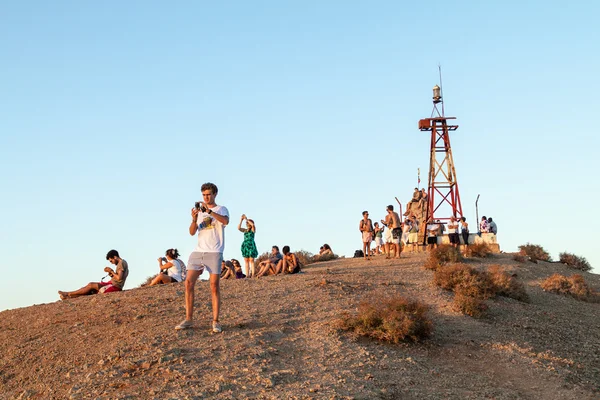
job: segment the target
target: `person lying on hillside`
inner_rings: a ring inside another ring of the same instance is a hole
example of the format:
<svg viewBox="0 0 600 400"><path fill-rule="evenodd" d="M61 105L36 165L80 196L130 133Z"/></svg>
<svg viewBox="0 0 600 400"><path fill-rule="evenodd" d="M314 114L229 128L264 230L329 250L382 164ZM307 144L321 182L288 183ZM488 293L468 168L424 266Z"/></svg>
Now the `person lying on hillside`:
<svg viewBox="0 0 600 400"><path fill-rule="evenodd" d="M160 284L173 283L181 282L185 280L185 264L178 258L179 254L177 249L168 249L165 253L165 257L158 258L159 267L161 272L152 280L149 286Z"/></svg>
<svg viewBox="0 0 600 400"><path fill-rule="evenodd" d="M116 271L109 267L105 267L104 270L111 278L111 282L91 282L87 285L75 291L70 292L58 291L59 296L63 300L80 296L101 293L108 293L122 290L128 275L128 264L124 259L120 258L119 253L115 250L111 250L106 254L106 259L112 264L116 266Z"/></svg>
<svg viewBox="0 0 600 400"><path fill-rule="evenodd" d="M295 254L290 252L290 247L286 245L283 248L283 259L279 261L276 269L275 274L285 273L286 274L295 274L301 271L301 264Z"/></svg>
<svg viewBox="0 0 600 400"><path fill-rule="evenodd" d="M283 257L279 251L279 246L273 245L271 254L268 259L263 261L259 263L259 268L258 273L255 277L261 277L261 276L274 274L278 264Z"/></svg>

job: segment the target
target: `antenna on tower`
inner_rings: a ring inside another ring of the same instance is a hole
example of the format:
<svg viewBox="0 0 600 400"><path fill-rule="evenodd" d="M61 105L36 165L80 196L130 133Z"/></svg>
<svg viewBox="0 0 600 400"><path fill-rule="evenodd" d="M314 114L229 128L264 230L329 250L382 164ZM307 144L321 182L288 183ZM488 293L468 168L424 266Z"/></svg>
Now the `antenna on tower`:
<svg viewBox="0 0 600 400"><path fill-rule="evenodd" d="M444 117L445 115L443 99L443 90L442 77L441 68L441 64L438 64L439 73L440 87L440 93L442 100L442 115L440 116Z"/></svg>

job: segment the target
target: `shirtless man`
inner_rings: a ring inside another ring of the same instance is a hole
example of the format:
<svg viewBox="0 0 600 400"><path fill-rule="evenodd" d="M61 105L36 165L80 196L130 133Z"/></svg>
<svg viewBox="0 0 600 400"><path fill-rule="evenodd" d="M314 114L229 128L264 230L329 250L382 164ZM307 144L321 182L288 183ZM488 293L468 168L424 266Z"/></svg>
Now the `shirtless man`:
<svg viewBox="0 0 600 400"><path fill-rule="evenodd" d="M412 199L408 202L406 212L402 215L407 216L409 215L411 211L411 207L417 207L419 202L421 198L421 193L418 188L415 188L414 191Z"/></svg>
<svg viewBox="0 0 600 400"><path fill-rule="evenodd" d="M392 242L391 247L395 248L395 258L400 258L400 250L401 252L400 240L402 235L401 220L398 213L394 212L393 205L388 205L386 209L388 214L385 220L382 220L382 222L392 233ZM389 250L385 258L390 258Z"/></svg>

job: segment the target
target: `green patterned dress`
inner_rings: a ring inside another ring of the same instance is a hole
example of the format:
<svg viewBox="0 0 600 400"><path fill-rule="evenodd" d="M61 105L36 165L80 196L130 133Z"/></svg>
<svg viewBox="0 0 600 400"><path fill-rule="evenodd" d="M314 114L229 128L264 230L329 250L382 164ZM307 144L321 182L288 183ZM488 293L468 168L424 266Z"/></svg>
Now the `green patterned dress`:
<svg viewBox="0 0 600 400"><path fill-rule="evenodd" d="M242 256L245 258L256 258L258 255L258 253L254 238L255 234L253 231L249 230L244 233L244 239L241 248Z"/></svg>

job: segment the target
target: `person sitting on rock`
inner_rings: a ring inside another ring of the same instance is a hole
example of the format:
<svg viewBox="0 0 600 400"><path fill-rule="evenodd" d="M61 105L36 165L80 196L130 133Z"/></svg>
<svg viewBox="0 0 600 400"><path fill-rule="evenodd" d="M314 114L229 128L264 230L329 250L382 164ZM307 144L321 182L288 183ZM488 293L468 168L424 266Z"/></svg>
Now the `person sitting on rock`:
<svg viewBox="0 0 600 400"><path fill-rule="evenodd" d="M480 222L479 227L480 233L489 233L489 226L487 220L488 219L484 216L483 216Z"/></svg>
<svg viewBox="0 0 600 400"><path fill-rule="evenodd" d="M71 298L99 293L108 293L122 290L129 272L127 263L124 259L120 258L119 253L115 250L111 250L106 254L106 259L112 264L116 266L116 271L109 267L105 267L104 270L111 278L111 282L91 282L84 287L72 292L58 291L59 296L63 300Z"/></svg>
<svg viewBox="0 0 600 400"><path fill-rule="evenodd" d="M150 282L149 286L160 284L184 282L185 278L185 274L186 270L184 262L179 259L179 253L177 249L168 249L165 253L165 257L158 258L158 262L161 272Z"/></svg>
<svg viewBox="0 0 600 400"><path fill-rule="evenodd" d="M407 203L407 207L406 212L402 215L407 216L409 215L411 211L411 207L417 207L422 195L419 189L414 187L414 191L412 199Z"/></svg>
<svg viewBox="0 0 600 400"><path fill-rule="evenodd" d="M496 236L497 232L497 226L495 222L493 221L492 217L489 217L488 220L489 232L495 234Z"/></svg>

